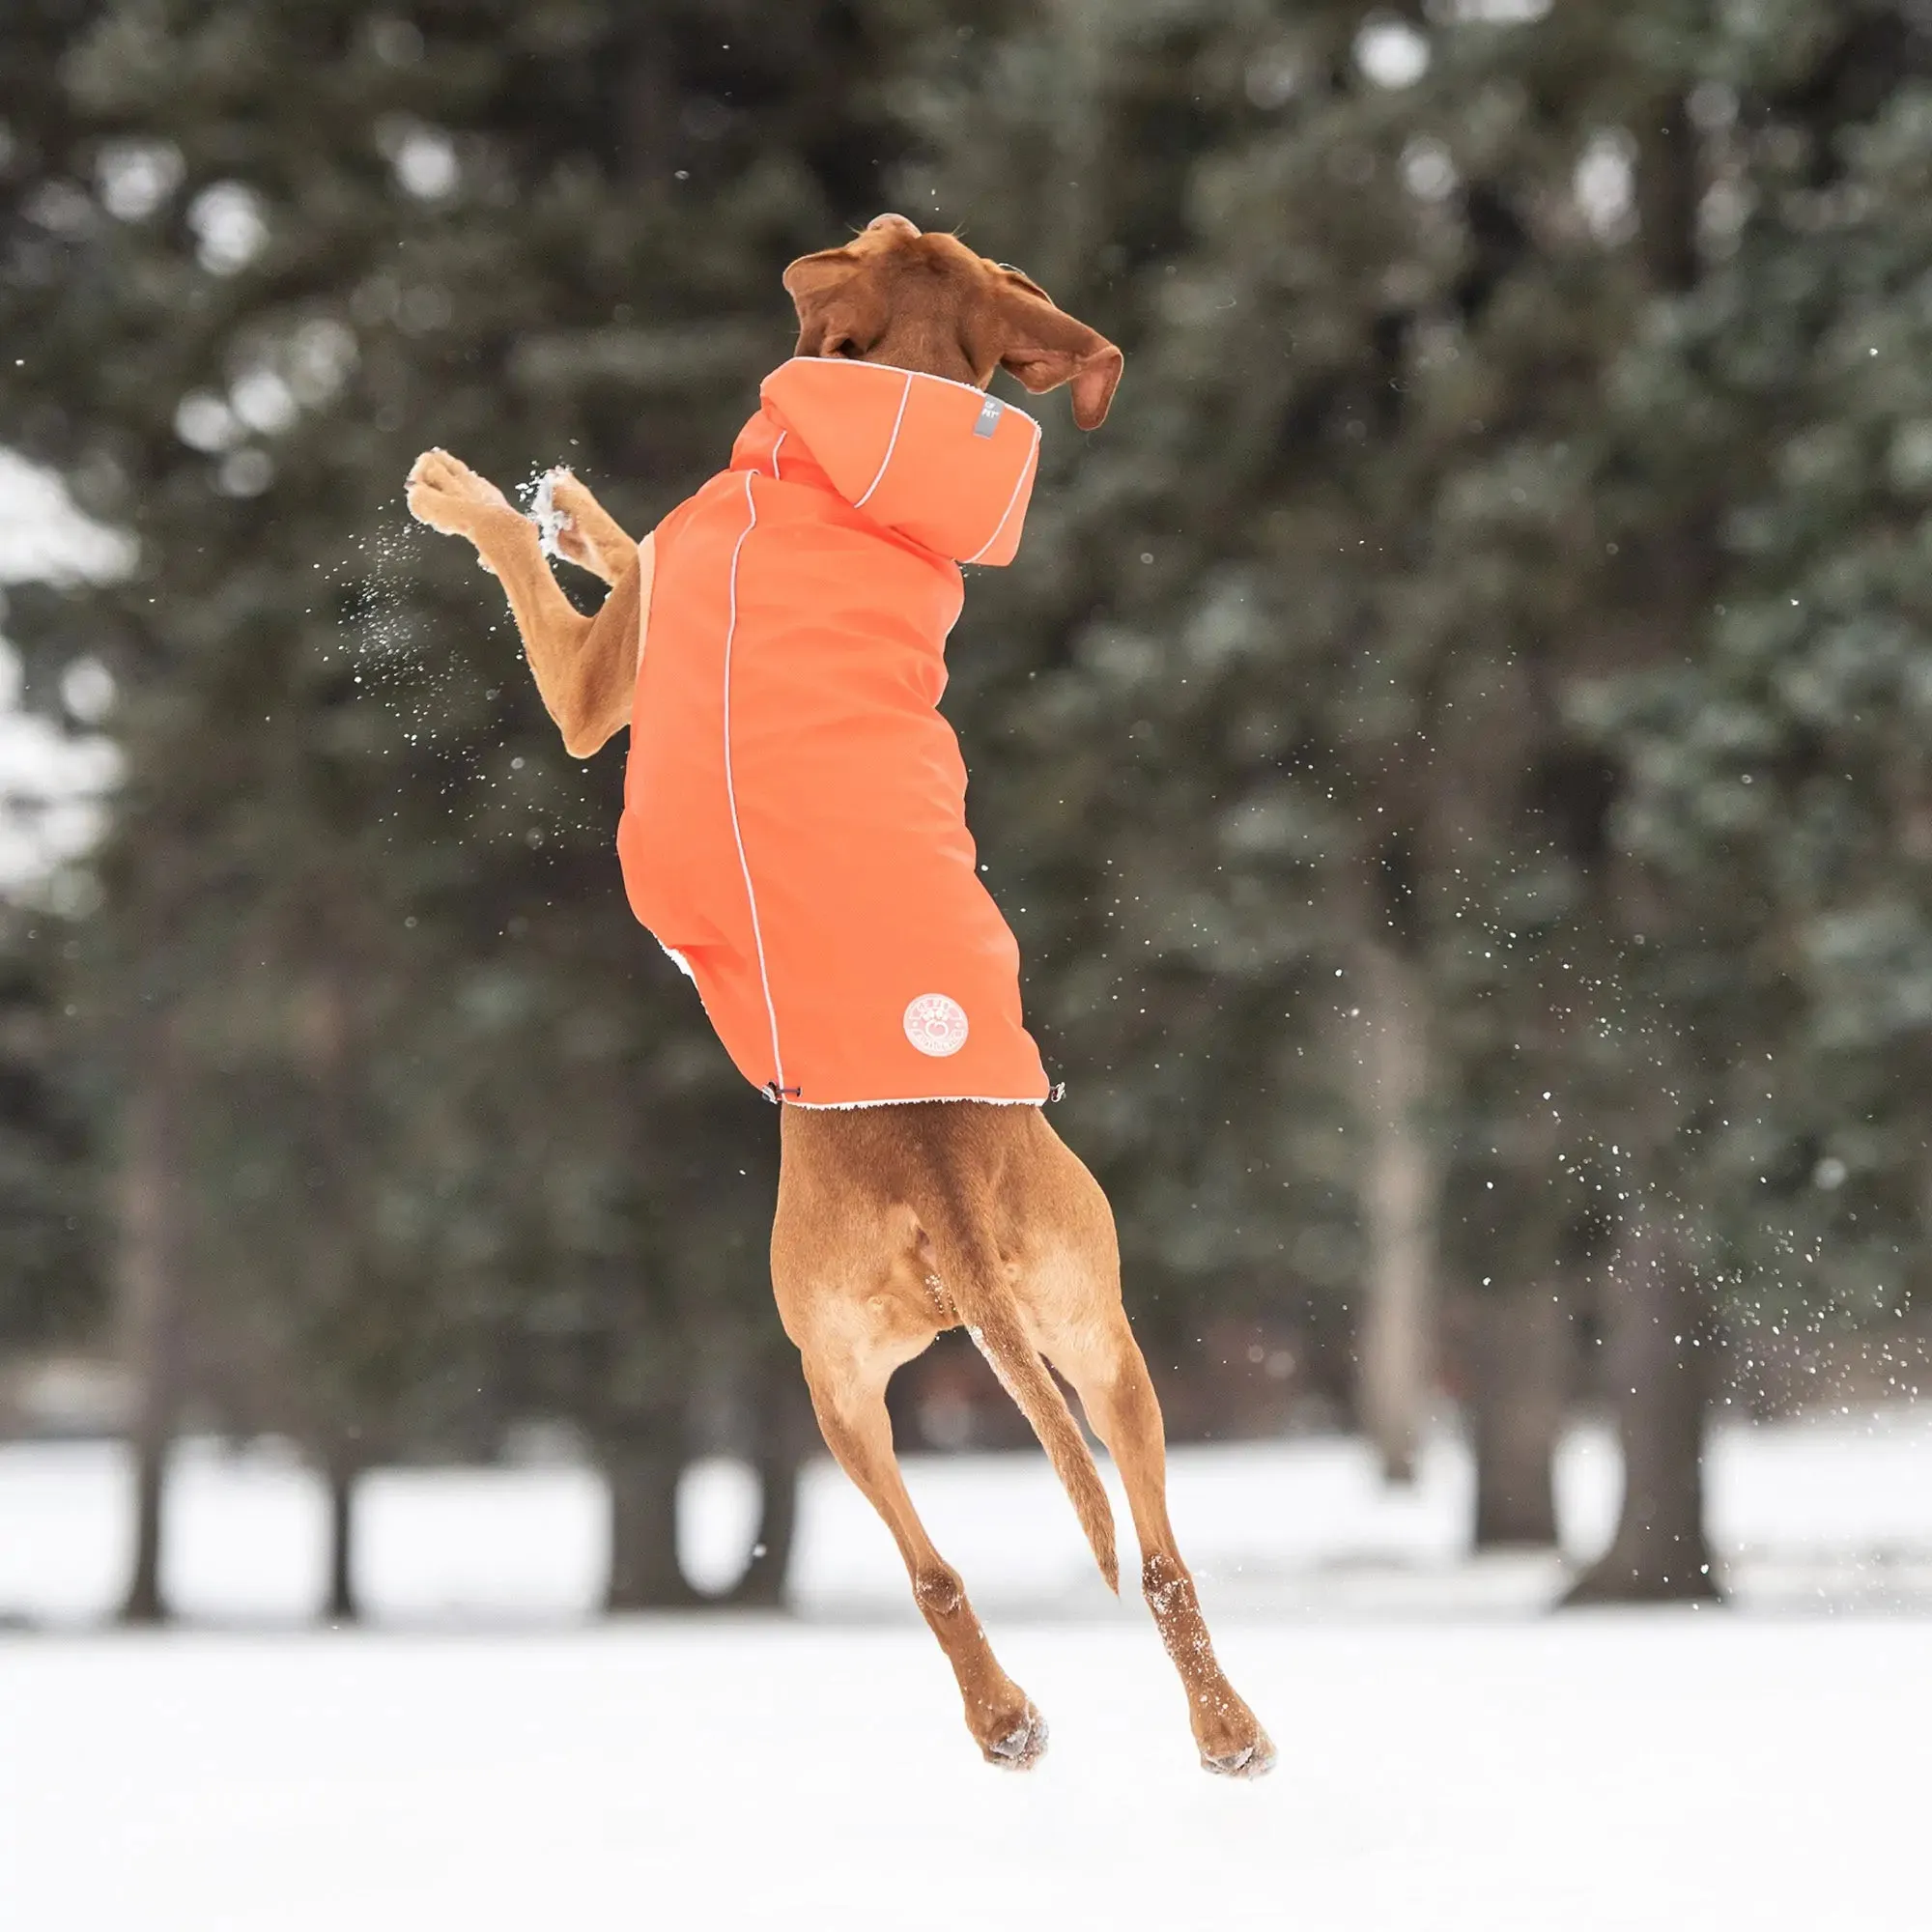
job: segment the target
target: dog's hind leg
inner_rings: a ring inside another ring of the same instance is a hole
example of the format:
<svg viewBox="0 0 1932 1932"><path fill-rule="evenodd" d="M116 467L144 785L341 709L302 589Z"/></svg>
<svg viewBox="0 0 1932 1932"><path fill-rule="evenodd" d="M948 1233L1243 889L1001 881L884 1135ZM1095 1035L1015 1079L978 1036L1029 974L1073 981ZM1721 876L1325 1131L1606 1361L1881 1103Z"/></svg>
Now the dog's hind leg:
<svg viewBox="0 0 1932 1932"><path fill-rule="evenodd" d="M1072 1383L1093 1428L1112 1455L1127 1493L1141 1553L1144 1595L1187 1695L1191 1726L1204 1769L1223 1775L1255 1778L1273 1767L1276 1751L1253 1712L1233 1689L1216 1658L1191 1574L1179 1552L1167 1510L1164 1425L1156 1394L1122 1304L1118 1249L1112 1217L1103 1194L1076 1157L1056 1137L1030 1170L1026 1220L1037 1232L1029 1243L1021 1291L1047 1358Z"/></svg>
<svg viewBox="0 0 1932 1932"><path fill-rule="evenodd" d="M896 1463L884 1393L887 1373L862 1360L821 1361L807 1368L813 1405L829 1449L883 1518L900 1548L918 1606L952 1664L961 1694L967 1725L988 1762L1011 1769L1030 1769L1045 1749L1047 1728L1037 1710L1000 1665L968 1599L958 1573L942 1558L919 1520Z"/></svg>
<svg viewBox="0 0 1932 1932"><path fill-rule="evenodd" d="M774 1283L786 1330L799 1348L817 1420L833 1456L884 1520L906 1564L915 1602L952 1664L961 1693L967 1725L988 1762L1009 1769L1029 1769L1044 1751L1047 1727L1022 1690L1001 1669L956 1573L940 1555L919 1519L896 1461L884 1390L894 1370L922 1351L946 1321L920 1278L902 1264L912 1248L910 1216L898 1230L857 1204L801 1202L800 1191L782 1186L773 1244Z"/></svg>
<svg viewBox="0 0 1932 1932"><path fill-rule="evenodd" d="M1126 1488L1142 1555L1144 1593L1167 1651L1179 1672L1188 1699L1191 1725L1204 1769L1220 1774L1254 1778L1273 1768L1276 1751L1252 1710L1231 1686L1218 1661L1200 1606L1194 1579L1179 1550L1166 1507L1164 1429L1158 1402L1142 1355L1122 1314L1099 1334L1047 1352L1075 1387L1093 1426L1112 1454Z"/></svg>

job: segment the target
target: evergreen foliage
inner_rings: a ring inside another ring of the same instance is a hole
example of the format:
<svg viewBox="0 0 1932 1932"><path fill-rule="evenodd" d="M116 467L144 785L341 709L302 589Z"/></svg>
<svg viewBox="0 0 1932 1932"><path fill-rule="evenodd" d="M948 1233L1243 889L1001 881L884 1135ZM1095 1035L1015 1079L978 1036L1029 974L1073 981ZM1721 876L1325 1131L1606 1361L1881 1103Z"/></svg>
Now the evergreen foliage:
<svg viewBox="0 0 1932 1932"><path fill-rule="evenodd" d="M241 0L20 0L0 18L0 440L59 469L83 507L139 539L138 564L111 584L22 591L7 616L34 702L58 714L63 672L84 656L112 669L128 780L71 994L97 1065L134 1086L166 1015L190 1045L186 1179L211 1402L246 1424L290 1428L330 1463L491 1442L512 1416L563 1412L640 1482L674 1480L694 1381L758 1378L774 1133L624 908L611 848L621 752L569 763L464 552L404 529L399 483L417 448L442 442L505 483L567 459L639 530L713 468L791 335L778 269L889 205L1020 264L1128 354L1114 419L1084 440L1047 398L1044 470L1018 562L974 579L951 662L986 876L1022 938L1030 1016L1069 1096L1055 1116L1119 1210L1132 1308L1159 1361L1193 1361L1230 1320L1290 1317L1341 1361L1407 1213L1386 1207L1405 1159L1435 1272L1499 1358L1464 1378L1505 1400L1522 1311L1551 1302L1604 1342L1630 1441L1674 1444L1656 1484L1641 1470L1597 1592L1702 1589L1694 1440L1721 1332L1747 1351L1760 1322L1892 1318L1922 1289L1932 953L1926 737L1932 576L1932 27L1913 0L1759 0L1742 6L1074 0L1044 10L887 0L263 7ZM669 1592L662 1509L636 1600ZM1420 1096L1391 1097L1388 1043L1398 1037Z"/></svg>
<svg viewBox="0 0 1932 1932"><path fill-rule="evenodd" d="M66 1032L59 992L64 977L63 948L74 944L64 922L47 914L10 910L0 922L0 1349L77 1341L98 1330L102 1314L102 1278L91 1156L99 1099L63 1048Z"/></svg>

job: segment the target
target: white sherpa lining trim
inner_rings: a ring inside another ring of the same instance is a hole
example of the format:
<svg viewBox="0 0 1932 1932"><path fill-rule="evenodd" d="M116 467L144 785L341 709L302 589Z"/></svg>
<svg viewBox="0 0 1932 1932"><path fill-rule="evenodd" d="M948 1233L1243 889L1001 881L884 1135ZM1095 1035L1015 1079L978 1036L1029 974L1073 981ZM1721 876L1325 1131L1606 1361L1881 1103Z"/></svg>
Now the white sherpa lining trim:
<svg viewBox="0 0 1932 1932"><path fill-rule="evenodd" d="M1024 1098L1009 1096L944 1095L897 1096L890 1098L836 1102L808 1102L786 1096L782 1104L813 1111L850 1111L901 1105L968 1103L984 1105L1043 1107L1051 1098L1051 1093L1036 1098Z"/></svg>

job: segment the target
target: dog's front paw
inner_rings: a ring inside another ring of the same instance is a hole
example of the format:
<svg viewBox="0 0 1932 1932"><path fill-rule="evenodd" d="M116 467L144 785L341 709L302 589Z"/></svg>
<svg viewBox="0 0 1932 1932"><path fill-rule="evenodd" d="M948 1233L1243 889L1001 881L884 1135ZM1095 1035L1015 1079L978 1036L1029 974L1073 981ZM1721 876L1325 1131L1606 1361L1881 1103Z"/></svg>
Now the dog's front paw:
<svg viewBox="0 0 1932 1932"><path fill-rule="evenodd" d="M531 502L530 515L537 526L544 554L549 556L562 556L581 565L587 560L588 551L566 501L559 501L559 491L571 487L582 490L566 468L553 468L540 477Z"/></svg>
<svg viewBox="0 0 1932 1932"><path fill-rule="evenodd" d="M532 505L548 555L560 556L612 583L635 559L638 545L609 514L593 495L566 467L552 469L540 479Z"/></svg>
<svg viewBox="0 0 1932 1932"><path fill-rule="evenodd" d="M445 451L434 448L420 455L408 475L407 505L415 519L442 533L469 536L495 515L519 516L497 487Z"/></svg>

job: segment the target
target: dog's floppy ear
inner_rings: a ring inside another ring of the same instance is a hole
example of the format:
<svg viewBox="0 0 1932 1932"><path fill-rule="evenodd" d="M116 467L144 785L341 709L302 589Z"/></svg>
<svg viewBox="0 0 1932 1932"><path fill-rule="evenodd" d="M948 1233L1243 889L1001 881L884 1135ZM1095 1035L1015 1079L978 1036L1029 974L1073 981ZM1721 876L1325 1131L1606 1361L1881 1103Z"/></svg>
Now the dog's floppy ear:
<svg viewBox="0 0 1932 1932"><path fill-rule="evenodd" d="M1055 306L1044 291L1015 270L1004 269L997 316L1003 338L998 361L1032 393L1044 393L1070 383L1074 420L1082 430L1094 430L1104 421L1123 367L1122 352L1094 329Z"/></svg>
<svg viewBox="0 0 1932 1932"><path fill-rule="evenodd" d="M798 356L863 355L884 331L887 320L884 303L866 261L843 246L807 255L793 261L783 274L782 285L793 299L801 327L795 353Z"/></svg>

